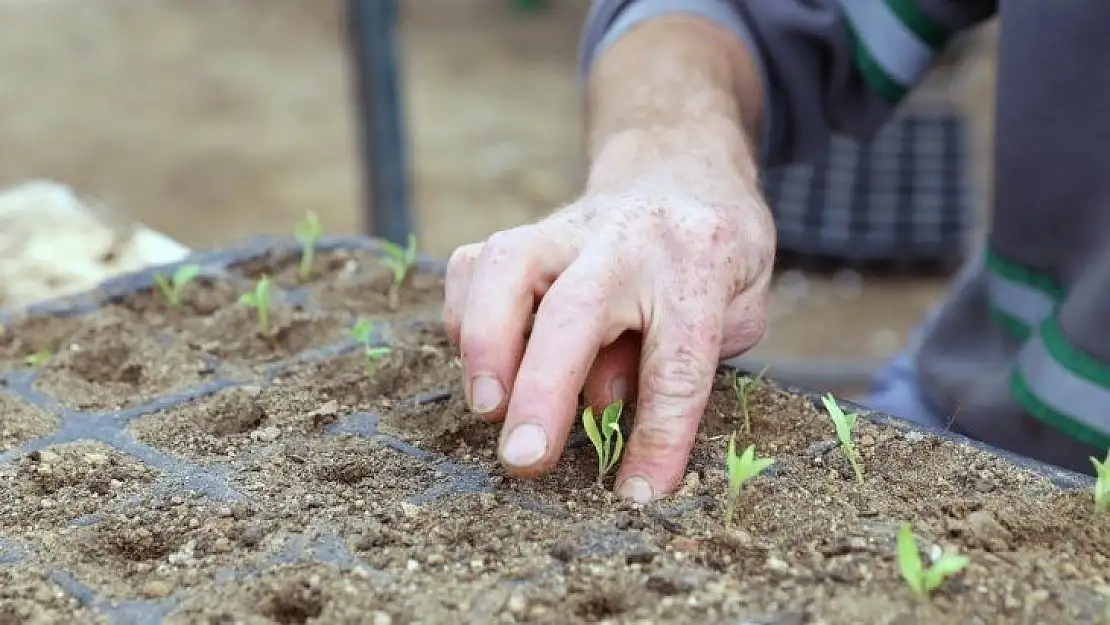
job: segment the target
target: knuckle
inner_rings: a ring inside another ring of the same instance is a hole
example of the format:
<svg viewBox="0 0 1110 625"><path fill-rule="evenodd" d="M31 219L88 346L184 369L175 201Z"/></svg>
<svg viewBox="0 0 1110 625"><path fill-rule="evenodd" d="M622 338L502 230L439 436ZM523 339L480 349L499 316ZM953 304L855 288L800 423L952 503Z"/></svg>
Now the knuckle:
<svg viewBox="0 0 1110 625"><path fill-rule="evenodd" d="M472 266L475 259L479 255L482 245L468 245L460 246L454 249L448 258L447 267L448 275L453 275L466 271Z"/></svg>
<svg viewBox="0 0 1110 625"><path fill-rule="evenodd" d="M653 460L666 459L677 453L682 453L687 449L682 436L682 431L679 427L668 426L667 422L641 423L636 431L635 452L640 462L649 462Z"/></svg>
<svg viewBox="0 0 1110 625"><path fill-rule="evenodd" d="M483 248L482 256L492 261L500 261L526 250L529 238L524 227L519 227L495 232L488 237Z"/></svg>
<svg viewBox="0 0 1110 625"><path fill-rule="evenodd" d="M672 411L684 413L691 402L695 402L707 396L712 383L712 375L715 369L720 340L712 341L707 330L706 336L699 339L692 337L686 341L679 342L665 354L649 354L643 377L646 400L658 405L658 409L669 408L668 412ZM701 347L709 342L715 346L710 351Z"/></svg>
<svg viewBox="0 0 1110 625"><path fill-rule="evenodd" d="M609 290L608 281L604 275L589 274L584 276L579 272L575 272L578 276L567 273L553 283L545 299L558 302L561 307L569 307L582 314L596 314L600 312L599 308L605 304Z"/></svg>

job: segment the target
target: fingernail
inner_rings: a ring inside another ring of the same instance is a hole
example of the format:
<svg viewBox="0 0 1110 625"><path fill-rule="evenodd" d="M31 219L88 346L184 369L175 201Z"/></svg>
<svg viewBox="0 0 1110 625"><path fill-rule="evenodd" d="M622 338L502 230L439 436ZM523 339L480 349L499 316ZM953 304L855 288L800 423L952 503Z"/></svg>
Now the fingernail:
<svg viewBox="0 0 1110 625"><path fill-rule="evenodd" d="M627 399L628 387L628 383L624 377L616 377L610 384L611 401L622 400Z"/></svg>
<svg viewBox="0 0 1110 625"><path fill-rule="evenodd" d="M473 379L471 387L471 409L480 414L485 414L496 410L503 400L504 392L499 382L491 376L485 375L478 375Z"/></svg>
<svg viewBox="0 0 1110 625"><path fill-rule="evenodd" d="M654 491L648 482L643 477L633 477L624 481L620 486L617 492L619 496L629 499L637 503L650 503L654 496Z"/></svg>
<svg viewBox="0 0 1110 625"><path fill-rule="evenodd" d="M517 467L528 467L536 463L546 454L547 448L546 434L544 428L535 424L523 424L516 427L511 433L504 447L503 458L507 463Z"/></svg>

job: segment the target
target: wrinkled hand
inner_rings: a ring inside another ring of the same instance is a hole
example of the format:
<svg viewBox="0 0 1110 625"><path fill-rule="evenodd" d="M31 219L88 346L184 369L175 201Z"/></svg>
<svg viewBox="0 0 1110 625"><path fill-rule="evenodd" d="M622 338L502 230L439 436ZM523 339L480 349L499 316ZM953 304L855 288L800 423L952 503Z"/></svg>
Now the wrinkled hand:
<svg viewBox="0 0 1110 625"><path fill-rule="evenodd" d="M576 422L580 391L591 405L601 407L616 399L637 400L637 413L617 480L619 494L643 503L673 490L682 479L720 359L740 354L760 340L764 326L764 303L771 275L775 238L772 219L756 190L738 176L705 176L693 185L688 171L680 178L664 172L643 177L619 189L586 196L537 223L496 233L483 243L457 248L448 263L444 320L449 335L460 348L470 407L487 419L504 421L500 444L501 459L511 474L529 478L554 467Z"/></svg>

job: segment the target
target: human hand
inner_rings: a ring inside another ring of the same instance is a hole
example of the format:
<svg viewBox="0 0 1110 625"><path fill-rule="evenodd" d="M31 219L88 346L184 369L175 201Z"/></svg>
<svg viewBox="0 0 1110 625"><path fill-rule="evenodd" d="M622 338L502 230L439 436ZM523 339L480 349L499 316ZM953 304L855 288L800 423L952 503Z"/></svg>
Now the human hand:
<svg viewBox="0 0 1110 625"><path fill-rule="evenodd" d="M706 171L695 164L680 169L663 167L624 183L593 191L538 223L495 233L483 243L458 247L448 263L443 319L449 335L461 351L467 397L472 410L490 420L504 420L499 453L510 475L536 477L556 465L575 422L580 391L590 405L603 406L616 399L637 400L633 429L617 479L619 494L643 503L673 490L682 479L720 360L746 351L761 338L764 326L764 305L773 266L775 235L772 219L754 184L740 176Z"/></svg>

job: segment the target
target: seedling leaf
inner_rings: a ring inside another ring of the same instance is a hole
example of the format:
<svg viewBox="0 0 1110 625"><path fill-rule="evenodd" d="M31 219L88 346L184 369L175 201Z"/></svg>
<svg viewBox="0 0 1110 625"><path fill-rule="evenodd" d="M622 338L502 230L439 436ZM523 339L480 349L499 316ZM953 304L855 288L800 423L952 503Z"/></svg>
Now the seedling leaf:
<svg viewBox="0 0 1110 625"><path fill-rule="evenodd" d="M172 279L159 272L153 276L156 287L165 299L169 307L174 308L181 306L183 289L200 274L200 267L195 264L186 264L178 267L172 275Z"/></svg>
<svg viewBox="0 0 1110 625"><path fill-rule="evenodd" d="M901 574L907 585L917 598L925 600L950 577L964 569L971 560L966 556L953 554L944 554L927 568L923 564L918 547L909 523L903 523L897 535L897 556Z"/></svg>
<svg viewBox="0 0 1110 625"><path fill-rule="evenodd" d="M604 476L617 464L624 447L623 433L620 428L620 418L624 403L618 399L603 410L600 420L600 424L596 421L593 409L589 407L585 408L582 414L583 427L598 456L598 485L602 484Z"/></svg>
<svg viewBox="0 0 1110 625"><path fill-rule="evenodd" d="M1094 488L1094 507L1096 515L1100 515L1110 513L1110 450L1108 450L1105 459L1101 462L1092 456L1090 459L1095 468L1096 474L1096 482Z"/></svg>
<svg viewBox="0 0 1110 625"><path fill-rule="evenodd" d="M848 461L854 474L857 484L863 484L863 472L860 464L859 457L852 440L852 435L857 423L858 413L846 413L840 408L835 399L830 393L822 397L822 401L833 422L836 434L843 454Z"/></svg>
<svg viewBox="0 0 1110 625"><path fill-rule="evenodd" d="M396 309L399 305L400 291L412 267L415 263L417 255L417 239L411 232L408 236L408 243L405 249L392 242L382 240L381 245L385 255L381 262L392 272L392 280L389 293L389 301L391 309Z"/></svg>
<svg viewBox="0 0 1110 625"><path fill-rule="evenodd" d="M247 307L256 309L258 317L258 325L259 333L263 336L270 336L270 318L269 314L270 304L270 278L264 275L256 284L252 291L242 294L239 299L239 304Z"/></svg>
<svg viewBox="0 0 1110 625"><path fill-rule="evenodd" d="M743 453L737 456L735 442L736 434L732 433L729 437L726 454L726 469L728 489L726 501L726 512L725 521L726 527L731 527L736 507L744 483L760 474L775 463L772 458L757 458L754 445L747 446Z"/></svg>
<svg viewBox="0 0 1110 625"><path fill-rule="evenodd" d="M320 223L317 214L312 211L308 211L304 219L296 224L294 230L294 236L302 248L301 258L298 273L299 279L303 282L308 280L311 276L316 253L316 248L322 232Z"/></svg>
<svg viewBox="0 0 1110 625"><path fill-rule="evenodd" d="M387 346L379 346L373 344L374 323L368 319L360 318L353 326L350 331L351 336L363 346L363 356L365 360L365 367L367 375L372 375L376 368L377 362L392 352L391 348Z"/></svg>
<svg viewBox="0 0 1110 625"><path fill-rule="evenodd" d="M24 359L24 363L27 367L34 368L40 367L48 363L52 355L51 351L47 348L33 354L27 355Z"/></svg>

